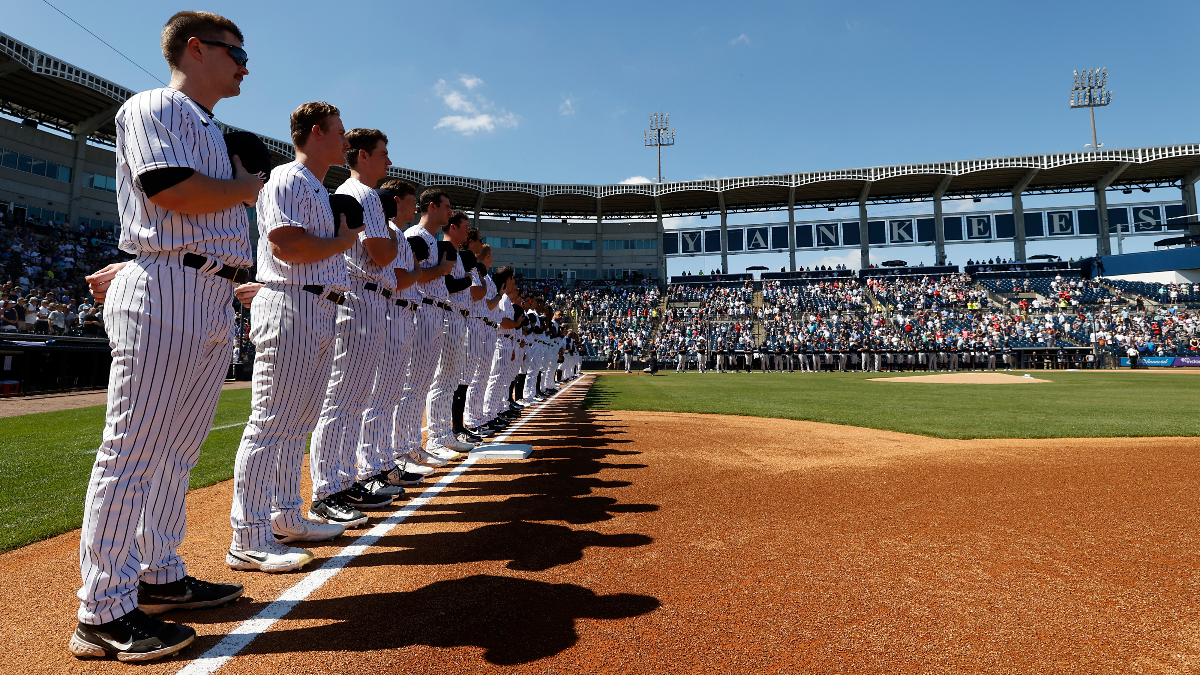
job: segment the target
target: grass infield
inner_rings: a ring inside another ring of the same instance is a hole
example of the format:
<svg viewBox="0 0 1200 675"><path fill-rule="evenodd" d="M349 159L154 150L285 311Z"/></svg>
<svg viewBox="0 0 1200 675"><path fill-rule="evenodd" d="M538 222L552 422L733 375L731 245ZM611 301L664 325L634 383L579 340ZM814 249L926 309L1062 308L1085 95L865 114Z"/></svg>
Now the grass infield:
<svg viewBox="0 0 1200 675"><path fill-rule="evenodd" d="M105 406L0 418L0 553L21 546L80 527L88 479L102 435ZM190 488L203 487L232 477L234 457L241 437L242 425L249 417L251 389L223 391L212 427L235 426L211 431L190 481Z"/></svg>
<svg viewBox="0 0 1200 675"><path fill-rule="evenodd" d="M585 409L723 414L824 422L953 439L1145 436L1200 436L1200 374L1168 373L1029 371L1034 377L1053 380L1049 383L983 384L881 383L869 379L888 375L875 373L765 374L661 373L653 378L645 374L600 374L584 401Z"/></svg>

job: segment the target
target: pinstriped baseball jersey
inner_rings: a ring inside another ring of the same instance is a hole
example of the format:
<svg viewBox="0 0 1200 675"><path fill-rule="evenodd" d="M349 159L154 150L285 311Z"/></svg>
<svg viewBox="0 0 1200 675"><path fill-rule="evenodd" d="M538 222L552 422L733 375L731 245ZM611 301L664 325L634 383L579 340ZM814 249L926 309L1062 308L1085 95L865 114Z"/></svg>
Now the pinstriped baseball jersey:
<svg viewBox="0 0 1200 675"><path fill-rule="evenodd" d="M364 213L364 226L353 246L343 253L347 269L350 276L391 289L395 289L395 278L389 266L381 267L374 262L365 247L364 241L369 238L389 238L389 227L377 192L352 176L337 188L336 193L352 196L362 205Z"/></svg>
<svg viewBox="0 0 1200 675"><path fill-rule="evenodd" d="M122 225L119 248L134 255L166 251L185 250L216 258L230 266L247 267L253 264L249 241L249 226L245 207L240 204L209 214L185 214L165 209L152 203L142 190L139 177L148 171L165 168L188 168L215 179L232 179L233 173L223 135L210 114L179 90L164 88L140 93L127 100L116 113L118 209Z"/></svg>
<svg viewBox="0 0 1200 675"><path fill-rule="evenodd" d="M472 303L469 288L453 293L449 293L449 303L460 309L470 309ZM467 271L465 270L461 256L457 257L453 268L450 274L456 279L462 279L467 277Z"/></svg>
<svg viewBox="0 0 1200 675"><path fill-rule="evenodd" d="M389 224L390 229L396 234L398 252L396 257L390 265L392 269L400 269L411 273L416 267L416 261L411 247L402 231L394 225ZM398 298L419 302L422 297L416 283L398 291ZM395 274L391 272L392 285L388 288L395 289Z"/></svg>
<svg viewBox="0 0 1200 675"><path fill-rule="evenodd" d="M260 282L305 285L320 285L343 292L350 287L344 258L335 255L313 263L287 263L276 258L272 253L268 236L274 230L283 227L301 227L314 236L329 238L335 236L333 216L327 191L321 183L304 164L294 161L275 168L260 194L258 205L258 227L260 232L257 277Z"/></svg>
<svg viewBox="0 0 1200 675"><path fill-rule="evenodd" d="M436 267L440 259L437 239L419 224L415 224L405 231L405 237L420 236L426 241L429 251L426 257L418 262L422 268ZM429 281L417 284L418 289L423 296L443 300L448 300L448 294L443 277L437 277Z"/></svg>

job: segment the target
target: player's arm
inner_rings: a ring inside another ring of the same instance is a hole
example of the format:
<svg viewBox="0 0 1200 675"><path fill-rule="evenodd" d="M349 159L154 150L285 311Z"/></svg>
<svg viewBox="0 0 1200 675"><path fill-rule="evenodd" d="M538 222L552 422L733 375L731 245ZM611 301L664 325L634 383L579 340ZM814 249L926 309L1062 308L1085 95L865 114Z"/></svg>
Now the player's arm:
<svg viewBox="0 0 1200 675"><path fill-rule="evenodd" d="M485 299L487 291L486 286L482 285L474 285L470 287L470 291L472 300L477 302ZM492 309L494 306L490 306Z"/></svg>
<svg viewBox="0 0 1200 675"><path fill-rule="evenodd" d="M317 262L341 253L352 247L358 237L358 230L353 230L348 227L345 214L340 214L341 221L338 233L332 238L319 237L308 232L305 228L297 226L283 226L272 229L268 235L272 254L281 261L292 264L301 264Z"/></svg>
<svg viewBox="0 0 1200 675"><path fill-rule="evenodd" d="M393 268L396 280L396 286L397 290L403 290L412 286L413 284L418 283L418 279L420 275L420 267L411 271L405 270L401 268Z"/></svg>
<svg viewBox="0 0 1200 675"><path fill-rule="evenodd" d="M191 175L181 181L160 189L156 181L164 179L169 182L172 178L159 172L176 172L188 169L172 168L151 170L139 176L139 181L149 200L161 208L185 214L195 215L219 212L240 204L254 204L263 185L257 176L246 171L238 157L232 156L233 179L216 179L193 170Z"/></svg>
<svg viewBox="0 0 1200 675"><path fill-rule="evenodd" d="M387 266L396 258L398 251L397 244L389 237L370 237L362 240L367 253L375 264L381 267Z"/></svg>
<svg viewBox="0 0 1200 675"><path fill-rule="evenodd" d="M494 310L499 304L504 295L503 293L498 293L495 297L487 300L486 303L489 310Z"/></svg>

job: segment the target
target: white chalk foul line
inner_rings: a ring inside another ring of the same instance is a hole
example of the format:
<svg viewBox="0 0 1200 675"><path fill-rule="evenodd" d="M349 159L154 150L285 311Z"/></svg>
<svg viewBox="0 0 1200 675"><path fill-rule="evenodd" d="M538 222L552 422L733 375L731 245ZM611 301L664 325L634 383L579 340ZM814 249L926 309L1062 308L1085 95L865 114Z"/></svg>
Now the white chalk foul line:
<svg viewBox="0 0 1200 675"><path fill-rule="evenodd" d="M469 457L397 512L386 518L328 560L320 568L309 573L299 582L286 590L275 600L253 617L241 623L216 645L178 671L178 675L212 675L261 634L286 615L298 604L330 580L353 559L364 552L409 516L431 500L473 465L478 458ZM505 440L521 426L563 393L584 378L580 378L562 389L522 419L494 442Z"/></svg>
<svg viewBox="0 0 1200 675"><path fill-rule="evenodd" d="M240 422L236 423L218 426L212 427L209 432L213 431L231 428L236 427L245 426L249 422Z"/></svg>

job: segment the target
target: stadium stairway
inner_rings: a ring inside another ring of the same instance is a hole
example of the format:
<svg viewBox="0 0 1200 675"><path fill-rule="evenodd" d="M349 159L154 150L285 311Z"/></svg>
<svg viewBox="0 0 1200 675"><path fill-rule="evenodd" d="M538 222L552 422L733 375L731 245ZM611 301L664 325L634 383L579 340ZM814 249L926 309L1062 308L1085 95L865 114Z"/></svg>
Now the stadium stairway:
<svg viewBox="0 0 1200 675"><path fill-rule="evenodd" d="M976 288L985 292L986 296L990 302L1001 308L1003 314L1010 314L1009 305L1009 298L996 292L979 282L972 282Z"/></svg>
<svg viewBox="0 0 1200 675"><path fill-rule="evenodd" d="M890 320L891 318L891 314L890 309L875 296L870 287L864 283L863 288L865 297L869 299L870 305L870 310L873 311L875 307L880 307L884 317Z"/></svg>
<svg viewBox="0 0 1200 675"><path fill-rule="evenodd" d="M751 328L751 337L755 345L761 345L764 339L765 333L762 320L759 318L758 311L764 307L764 302L761 284L757 284L756 289L753 294L751 303L753 310Z"/></svg>
<svg viewBox="0 0 1200 675"><path fill-rule="evenodd" d="M1128 289L1119 289L1117 286L1106 279L1099 277L1093 279L1111 291L1116 296L1120 297L1125 304L1136 304L1136 298L1141 297L1148 312L1157 312L1161 304L1156 300L1148 296L1132 292Z"/></svg>
<svg viewBox="0 0 1200 675"><path fill-rule="evenodd" d="M668 293L664 292L660 296L659 302L654 309L656 315L652 317L652 321L651 328L647 337L647 344L655 344L663 323L666 317L666 311L668 307Z"/></svg>

